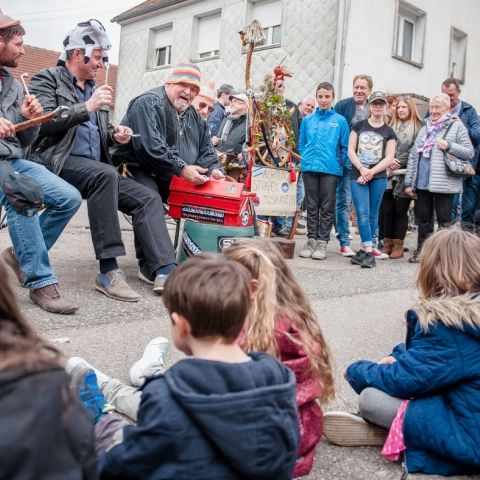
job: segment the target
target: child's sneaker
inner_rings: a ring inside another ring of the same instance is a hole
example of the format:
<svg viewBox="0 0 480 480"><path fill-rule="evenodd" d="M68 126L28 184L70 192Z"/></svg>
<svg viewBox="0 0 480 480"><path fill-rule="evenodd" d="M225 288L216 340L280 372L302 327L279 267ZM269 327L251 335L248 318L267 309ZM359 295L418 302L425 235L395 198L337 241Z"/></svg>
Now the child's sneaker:
<svg viewBox="0 0 480 480"><path fill-rule="evenodd" d="M324 260L326 257L327 242L325 241L318 241L317 246L313 253L312 252L311 258L317 260Z"/></svg>
<svg viewBox="0 0 480 480"><path fill-rule="evenodd" d="M354 254L355 255L351 257L350 262L355 265L362 265L363 261L365 257L366 253L364 250L359 250Z"/></svg>
<svg viewBox="0 0 480 480"><path fill-rule="evenodd" d="M163 337L155 337L146 346L142 357L131 368L129 373L131 384L138 387L142 386L146 377L158 375L164 372L165 362L164 358L168 352L169 344L167 339Z"/></svg>
<svg viewBox="0 0 480 480"><path fill-rule="evenodd" d="M363 261L360 266L362 267L360 268L371 268L376 267L376 260L374 255L373 252L365 252L364 256Z"/></svg>
<svg viewBox="0 0 480 480"><path fill-rule="evenodd" d="M344 412L326 412L324 416L323 433L330 443L342 446L382 446L385 442L387 437L388 431L382 428L369 423L359 416Z"/></svg>
<svg viewBox="0 0 480 480"><path fill-rule="evenodd" d="M108 405L102 392L99 387L95 371L82 363L78 363L71 372L71 387L85 407L93 416L93 417L96 424L102 415L113 409L110 405Z"/></svg>
<svg viewBox="0 0 480 480"><path fill-rule="evenodd" d="M311 258L313 253L317 247L317 241L313 239L308 239L302 250L299 253L299 257L306 258Z"/></svg>
<svg viewBox="0 0 480 480"><path fill-rule="evenodd" d="M345 257L353 257L355 254L356 253L352 250L350 246L341 246L340 249L339 254Z"/></svg>
<svg viewBox="0 0 480 480"><path fill-rule="evenodd" d="M377 248L373 248L372 251L373 254L375 258L379 260L383 260L389 258L389 255L385 253L383 253L379 250Z"/></svg>
<svg viewBox="0 0 480 480"><path fill-rule="evenodd" d="M84 359L81 357L72 357L68 359L65 368L66 372L72 375L73 370L79 365L83 365L85 368L90 369L94 371L99 385L101 387L106 383L111 380L111 377L94 367Z"/></svg>

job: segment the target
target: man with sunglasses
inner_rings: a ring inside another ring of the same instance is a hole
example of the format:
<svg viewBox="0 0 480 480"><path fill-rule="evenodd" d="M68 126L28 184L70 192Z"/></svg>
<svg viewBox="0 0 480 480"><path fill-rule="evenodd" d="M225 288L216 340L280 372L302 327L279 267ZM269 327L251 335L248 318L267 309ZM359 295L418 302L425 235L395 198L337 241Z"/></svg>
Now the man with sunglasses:
<svg viewBox="0 0 480 480"><path fill-rule="evenodd" d="M201 87L200 92L192 101L192 105L199 114L206 121L209 115L209 114L213 112L215 103L214 82L210 81L203 87Z"/></svg>

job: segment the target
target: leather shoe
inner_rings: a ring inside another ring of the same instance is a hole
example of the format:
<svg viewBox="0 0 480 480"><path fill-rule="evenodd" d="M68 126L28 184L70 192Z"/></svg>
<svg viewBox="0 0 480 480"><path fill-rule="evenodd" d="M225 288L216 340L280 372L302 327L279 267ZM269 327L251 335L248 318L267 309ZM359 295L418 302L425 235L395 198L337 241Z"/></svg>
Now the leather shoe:
<svg viewBox="0 0 480 480"><path fill-rule="evenodd" d="M4 261L11 269L15 274L19 283L23 286L25 281L25 276L21 271L19 262L14 252L12 247L10 247L1 252L1 257Z"/></svg>
<svg viewBox="0 0 480 480"><path fill-rule="evenodd" d="M58 314L73 314L79 307L61 296L58 285L57 283L35 289L31 289L29 295L30 299L37 305L45 311Z"/></svg>

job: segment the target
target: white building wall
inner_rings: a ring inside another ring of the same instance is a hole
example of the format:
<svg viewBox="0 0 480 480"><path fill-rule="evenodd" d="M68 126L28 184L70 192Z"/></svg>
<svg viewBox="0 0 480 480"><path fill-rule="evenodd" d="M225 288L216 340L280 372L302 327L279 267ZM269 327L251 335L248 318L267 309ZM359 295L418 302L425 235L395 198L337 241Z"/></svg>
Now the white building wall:
<svg viewBox="0 0 480 480"><path fill-rule="evenodd" d="M245 87L244 70L246 55L242 54L238 32L243 29L247 21L247 0L202 0L168 11L161 11L122 25L116 100L116 120L121 119L128 105L128 101L137 95L162 83L168 74L170 68L162 68L147 72L147 61L150 29L172 22L173 29L172 65L184 61L190 61L195 48L192 36L194 17L221 9L222 21L219 59L197 61L202 73L202 82L213 79L218 87L221 83L230 83L241 89ZM338 11L338 0L283 0L282 25L282 39L280 47L267 48L255 52L252 67L252 79L254 87L259 88L265 75L272 72L274 67L283 60L283 65L294 73L294 77L286 81L286 96L296 101L313 92L319 81L333 81Z"/></svg>
<svg viewBox="0 0 480 480"><path fill-rule="evenodd" d="M408 0L408 3L417 7L427 13L423 69L392 57L396 6L396 0L350 0L350 14L347 28L342 87L342 97L352 96L352 79L354 75L363 73L372 75L374 82L374 88L384 91L402 93L415 93L428 97L440 92L441 83L448 75L451 27L455 27L468 34L465 84L463 85L461 97L480 109L480 89L477 84L480 74L480 57L478 53L480 46L480 30L478 26L480 15L480 0Z"/></svg>

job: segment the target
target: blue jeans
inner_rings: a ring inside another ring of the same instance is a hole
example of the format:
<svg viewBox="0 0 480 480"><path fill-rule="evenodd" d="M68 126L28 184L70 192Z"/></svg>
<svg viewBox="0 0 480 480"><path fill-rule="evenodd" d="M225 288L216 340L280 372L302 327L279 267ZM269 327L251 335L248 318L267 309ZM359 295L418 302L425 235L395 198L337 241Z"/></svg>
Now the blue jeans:
<svg viewBox="0 0 480 480"><path fill-rule="evenodd" d="M349 215L351 199L350 182L350 169L344 169L344 173L342 177L340 177L336 192L336 219L335 223L336 233L336 237L342 247L351 245L349 237L350 233L349 226Z"/></svg>
<svg viewBox="0 0 480 480"><path fill-rule="evenodd" d="M473 227L475 211L479 209L480 205L480 175L474 175L473 177L465 179L463 182L462 209L461 219L463 227L472 229Z"/></svg>
<svg viewBox="0 0 480 480"><path fill-rule="evenodd" d="M359 231L362 243L364 247L373 247L373 239L377 231L378 225L378 216L382 198L386 188L387 182L386 176L372 180L365 184L360 184L355 180L351 180L351 192L356 213Z"/></svg>
<svg viewBox="0 0 480 480"><path fill-rule="evenodd" d="M71 218L81 205L81 195L76 189L41 165L25 160L19 159L10 161L13 168L18 172L34 178L40 184L44 194L44 201L45 209L41 215L36 214L30 217L18 214L9 203L2 191L0 191L0 204L6 208L9 233L12 243L14 252L19 261L21 270L25 277L25 287L35 289L43 287L57 282L49 261L48 251L54 244Z"/></svg>

